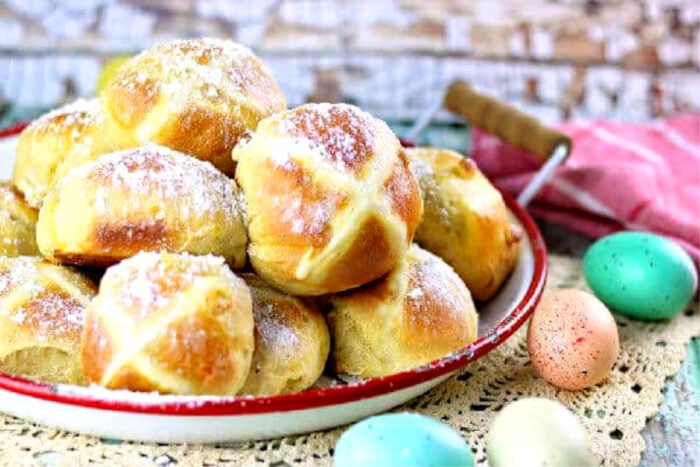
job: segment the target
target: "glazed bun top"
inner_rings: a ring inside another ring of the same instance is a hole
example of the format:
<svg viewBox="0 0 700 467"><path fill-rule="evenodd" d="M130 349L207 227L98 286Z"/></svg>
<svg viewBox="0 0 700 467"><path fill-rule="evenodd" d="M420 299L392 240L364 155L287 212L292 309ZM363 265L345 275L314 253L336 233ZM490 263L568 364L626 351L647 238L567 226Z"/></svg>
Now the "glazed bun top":
<svg viewBox="0 0 700 467"><path fill-rule="evenodd" d="M48 192L69 170L90 161L111 149L104 133L104 117L97 99L85 100L81 99L49 112L35 120L22 131L17 147L12 179L13 185L24 194L28 204L35 208L39 208Z"/></svg>
<svg viewBox="0 0 700 467"><path fill-rule="evenodd" d="M10 317L15 325L20 326L29 331L38 342L55 343L63 347L74 347L79 345L84 319L84 310L97 291L95 285L85 276L75 270L47 262L38 257L21 256L14 258L0 257L0 315Z"/></svg>
<svg viewBox="0 0 700 467"><path fill-rule="evenodd" d="M23 196L6 182L0 182L0 256L12 257L26 255L38 255L39 251L36 242L36 232L37 212L28 206Z"/></svg>
<svg viewBox="0 0 700 467"><path fill-rule="evenodd" d="M497 292L515 266L520 252L521 229L511 218L502 195L481 172L473 161L451 150L432 148L411 148L406 151L420 184L424 203L424 216L415 236L416 241L428 250L438 255L454 268L477 300L487 300Z"/></svg>
<svg viewBox="0 0 700 467"><path fill-rule="evenodd" d="M266 281L287 292L300 295L316 295L344 290L364 284L389 271L409 246L422 214L422 202L417 182L410 169L400 142L386 124L354 106L342 104L307 104L262 120L252 138L234 149L233 156L238 162L237 179L246 199L251 243L249 253L254 268Z"/></svg>
<svg viewBox="0 0 700 467"><path fill-rule="evenodd" d="M255 128L259 120L286 108L286 101L270 72L249 48L228 40L204 38L172 41L151 48L131 59L120 67L101 95L111 139L120 147L129 147L150 142L155 142L211 162L223 172L233 176L234 164L230 157L231 150L243 134Z"/></svg>
<svg viewBox="0 0 700 467"><path fill-rule="evenodd" d="M176 40L151 47L120 68L111 85L137 88L141 87L145 91L144 98L149 99L160 92L165 97L175 100L181 99L203 101L226 110L233 111L235 106L248 106L253 110L269 114L284 108L286 103L276 83L262 61L248 48L230 40L210 38ZM152 70L164 79L159 82L141 68Z"/></svg>
<svg viewBox="0 0 700 467"><path fill-rule="evenodd" d="M99 293L86 309L85 328L82 351L83 366L88 380L110 388L178 394L234 395L242 386L248 374L254 347L254 327L250 291L244 281L233 274L220 257L148 252L142 252L108 269L100 284Z"/></svg>
<svg viewBox="0 0 700 467"><path fill-rule="evenodd" d="M327 316L331 330L333 350L333 366L337 372L366 377L384 376L422 365L463 348L477 338L478 328L478 316L470 292L454 271L440 258L414 244L390 273L366 286L329 297L330 310Z"/></svg>
<svg viewBox="0 0 700 467"><path fill-rule="evenodd" d="M37 227L37 241L42 255L56 262L98 266L108 266L143 251L189 252L195 254L213 254L223 256L234 267L241 268L245 263L246 234L237 196L238 190L235 182L214 168L211 164L155 144L148 144L138 148L107 154L68 173L47 196L40 212Z"/></svg>

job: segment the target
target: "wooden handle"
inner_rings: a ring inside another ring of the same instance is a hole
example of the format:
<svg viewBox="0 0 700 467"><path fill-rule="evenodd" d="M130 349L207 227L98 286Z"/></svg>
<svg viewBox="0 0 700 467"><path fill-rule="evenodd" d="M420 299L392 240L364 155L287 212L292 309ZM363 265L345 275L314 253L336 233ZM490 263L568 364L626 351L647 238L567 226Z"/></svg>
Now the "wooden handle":
<svg viewBox="0 0 700 467"><path fill-rule="evenodd" d="M560 145L565 145L569 153L571 146L571 141L568 136L544 126L540 121L496 99L477 93L466 83L462 81L455 81L449 86L444 99L444 105L448 110L465 118L470 124L496 136L515 147L531 152L543 160L547 159L553 154L556 147Z"/></svg>

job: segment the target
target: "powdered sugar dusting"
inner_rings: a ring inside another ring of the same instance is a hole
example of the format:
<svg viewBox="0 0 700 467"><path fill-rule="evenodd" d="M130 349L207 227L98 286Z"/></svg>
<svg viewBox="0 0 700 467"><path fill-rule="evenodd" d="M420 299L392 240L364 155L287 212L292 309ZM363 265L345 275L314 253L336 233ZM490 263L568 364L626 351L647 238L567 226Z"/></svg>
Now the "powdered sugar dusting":
<svg viewBox="0 0 700 467"><path fill-rule="evenodd" d="M300 235L307 235L313 237L321 235L328 228L328 224L331 218L331 214L334 209L334 204L332 199L322 199L304 200L301 194L297 193L292 193L286 201L288 203L285 207L282 214L281 221L291 225L291 232Z"/></svg>
<svg viewBox="0 0 700 467"><path fill-rule="evenodd" d="M64 137L69 136L71 143L71 150L79 154L89 154L94 146L94 140L89 130L103 126L104 118L98 99L80 99L58 108L44 115L32 122L25 131L29 133L40 133L51 134Z"/></svg>
<svg viewBox="0 0 700 467"><path fill-rule="evenodd" d="M297 335L293 331L284 321L278 309L277 311L272 303L267 303L255 308L255 325L258 331L263 346L271 351L287 354L294 352L299 340Z"/></svg>
<svg viewBox="0 0 700 467"><path fill-rule="evenodd" d="M5 207L12 206L19 202L21 203L22 199L20 194L12 188L10 182L4 181L0 181L0 206Z"/></svg>
<svg viewBox="0 0 700 467"><path fill-rule="evenodd" d="M188 288L197 277L225 274L233 281L233 273L225 266L223 258L211 255L196 256L185 253L171 255L163 253L149 252L142 252L108 269L102 281L102 286L106 286L118 294L116 299L99 303L102 305L128 312L133 319L138 320L167 307L176 296Z"/></svg>
<svg viewBox="0 0 700 467"><path fill-rule="evenodd" d="M209 163L152 143L134 149L107 154L71 172L69 177L63 179L61 183L69 183L69 179L86 178L95 186L94 208L101 214L113 213L114 205L110 203L110 196L126 196L133 202L149 199L157 199L170 204L177 204L182 225L187 225L191 218L211 217L223 213L228 217L224 221L233 223L239 220L238 204L234 183ZM128 217L133 208L129 203L123 203L124 217ZM153 221L163 220L164 212L153 213Z"/></svg>
<svg viewBox="0 0 700 467"><path fill-rule="evenodd" d="M290 159L284 165L278 166L281 172L277 178L278 185L273 190L257 192L257 196L261 198L270 198L270 205L275 211L275 219L286 227L282 229L293 234L306 237L309 242L316 247L320 247L326 244L330 238L330 222L338 208L345 200L345 196L313 182L310 174L294 161Z"/></svg>
<svg viewBox="0 0 700 467"><path fill-rule="evenodd" d="M327 161L333 164L337 170L359 172L367 161L373 157L373 140L375 132L376 120L369 114L352 105L342 104L306 104L295 109L279 120L280 129L297 139L305 141Z"/></svg>
<svg viewBox="0 0 700 467"><path fill-rule="evenodd" d="M434 173L433 167L428 163L428 161L421 156L425 148L407 148L405 151L409 161L411 169L417 178L420 179L427 176L432 176Z"/></svg>
<svg viewBox="0 0 700 467"><path fill-rule="evenodd" d="M74 280L88 280L70 276L76 273L60 266L44 263L39 257L0 258L0 312L11 319L16 324L32 331L37 341L45 341L52 338L75 344L78 340L84 323L84 305L91 297L84 294L84 288L78 287L64 288L64 285L54 280L56 276L69 284Z"/></svg>
<svg viewBox="0 0 700 467"><path fill-rule="evenodd" d="M407 297L410 299L417 300L421 298L424 294L421 288L417 287L415 287L407 293Z"/></svg>
<svg viewBox="0 0 700 467"><path fill-rule="evenodd" d="M48 291L37 294L24 306L18 308L14 316L14 321L20 325L26 325L35 330L37 340L41 341L46 340L52 335L58 338L75 340L83 328L85 307L79 300L71 296L67 291Z"/></svg>
<svg viewBox="0 0 700 467"><path fill-rule="evenodd" d="M433 149L427 148L410 148L405 150L412 171L418 180L421 192L424 202L425 211L432 216L435 216L440 225L446 229L451 229L451 225L452 219L449 211L450 205L444 202L444 198L438 185L435 172L432 164L431 157Z"/></svg>
<svg viewBox="0 0 700 467"><path fill-rule="evenodd" d="M276 84L269 73L251 51L246 47L228 40L208 38L189 40L177 40L158 45L143 52L125 65L124 72L118 73L115 82L121 87L132 90L160 91L168 98L170 105L177 106L181 100L207 102L219 106L226 112L236 112L241 102L236 98L242 93L255 98L250 104L262 106L263 113L270 113L284 109L285 104Z"/></svg>
<svg viewBox="0 0 700 467"><path fill-rule="evenodd" d="M457 318L475 309L469 291L454 270L441 259L431 253L412 244L409 253L415 259L409 270L407 299L412 300L414 307L429 309L438 309L447 315L451 315ZM414 313L411 317L422 319L429 328L431 324L431 313L424 312L419 314Z"/></svg>
<svg viewBox="0 0 700 467"><path fill-rule="evenodd" d="M95 124L101 124L104 120L99 101L98 99L78 99L78 100L55 109L45 114L33 121L29 128L36 127L41 127L58 131L79 126L85 126Z"/></svg>
<svg viewBox="0 0 700 467"><path fill-rule="evenodd" d="M0 182L0 253L11 256L19 254L35 254L39 252L35 242L35 235L36 213L27 206L21 196L10 186L9 182Z"/></svg>
<svg viewBox="0 0 700 467"><path fill-rule="evenodd" d="M4 296L20 285L25 284L30 288L32 294L38 293L41 289L40 285L36 282L36 275L37 271L36 264L38 259L33 257L23 256L15 258L0 258L0 295ZM8 311L3 308L2 312Z"/></svg>

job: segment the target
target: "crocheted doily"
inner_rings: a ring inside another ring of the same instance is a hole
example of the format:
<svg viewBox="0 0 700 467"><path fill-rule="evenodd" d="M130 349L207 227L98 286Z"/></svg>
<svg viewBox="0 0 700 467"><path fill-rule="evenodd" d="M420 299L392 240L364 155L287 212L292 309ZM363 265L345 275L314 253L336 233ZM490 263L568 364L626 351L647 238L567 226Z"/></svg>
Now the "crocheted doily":
<svg viewBox="0 0 700 467"><path fill-rule="evenodd" d="M484 442L487 431L499 409L509 402L522 397L537 396L558 399L576 413L589 433L593 454L604 465L637 465L645 445L640 433L647 419L655 414L662 400L662 388L666 379L677 372L685 355L685 345L691 337L700 335L700 313L695 302L692 309L667 322L645 323L616 317L621 337L621 353L609 378L600 386L577 392L558 390L535 375L530 364L525 344L525 327L490 354L468 366L456 376L398 410L413 410L438 418L461 432L475 450L477 462L485 465ZM0 415L0 451L2 462L8 465L83 465L91 462L112 465L256 465L330 465L333 448L344 428L270 441L219 445L169 445L122 442L82 436L28 423L12 417ZM579 260L551 255L548 288L572 287L586 289Z"/></svg>

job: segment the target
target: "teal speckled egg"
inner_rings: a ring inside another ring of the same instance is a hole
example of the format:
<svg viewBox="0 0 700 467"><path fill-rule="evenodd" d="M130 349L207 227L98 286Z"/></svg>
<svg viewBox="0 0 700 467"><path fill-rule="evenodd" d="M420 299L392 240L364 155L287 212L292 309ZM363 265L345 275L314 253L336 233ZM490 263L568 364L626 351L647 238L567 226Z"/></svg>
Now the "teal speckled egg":
<svg viewBox="0 0 700 467"><path fill-rule="evenodd" d="M334 458L334 467L379 466L392 467L396 466L409 467L452 466L471 467L475 464L473 455L469 447L460 434L441 422L429 417L412 413L396 413L371 417L354 425L342 434L335 447Z"/></svg>
<svg viewBox="0 0 700 467"><path fill-rule="evenodd" d="M657 235L640 232L621 232L602 238L591 246L583 258L583 269L586 280L596 296L613 311L633 318L645 320L659 320L669 318L685 309L692 298L696 288L698 279L696 269L689 255L678 244Z"/></svg>

